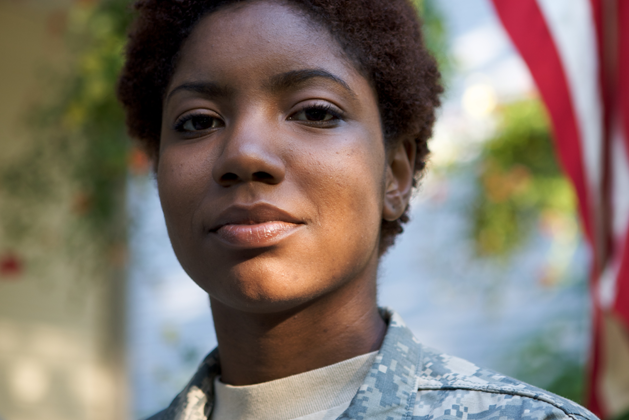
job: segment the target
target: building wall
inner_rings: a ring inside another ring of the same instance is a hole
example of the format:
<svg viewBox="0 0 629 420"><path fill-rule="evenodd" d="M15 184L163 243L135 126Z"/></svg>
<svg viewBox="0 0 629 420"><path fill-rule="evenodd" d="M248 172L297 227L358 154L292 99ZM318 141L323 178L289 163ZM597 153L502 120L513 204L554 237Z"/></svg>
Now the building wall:
<svg viewBox="0 0 629 420"><path fill-rule="evenodd" d="M96 266L107 267L110 256L102 256L90 248L89 238L74 238L78 244L76 253L67 252L67 225L73 222L72 186L69 179L66 186L62 181L53 197L42 201L39 209L36 191L22 210L24 215L39 215L37 231L18 243L0 229L0 357L0 420L110 420L127 418L127 391L124 364L123 329L124 309L124 271L122 267L102 270L89 269ZM0 169L13 165L46 140L30 124L37 118L37 106L56 89L51 85L67 67L69 58L63 36L69 8L82 6L87 1L51 0L0 0ZM16 205L0 182L0 217L9 217L9 212L16 212ZM86 257L102 264L85 264Z"/></svg>

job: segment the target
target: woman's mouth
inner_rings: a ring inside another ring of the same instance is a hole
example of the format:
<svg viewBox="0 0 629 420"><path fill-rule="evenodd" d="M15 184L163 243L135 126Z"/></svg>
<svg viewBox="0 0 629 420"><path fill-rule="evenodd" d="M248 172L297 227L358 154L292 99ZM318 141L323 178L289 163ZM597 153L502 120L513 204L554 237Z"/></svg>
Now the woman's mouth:
<svg viewBox="0 0 629 420"><path fill-rule="evenodd" d="M305 225L302 221L285 211L266 203L260 203L248 206L240 205L235 205L228 208L219 215L214 225L210 230L210 234L215 235L228 246L241 249L266 247L273 246Z"/></svg>
<svg viewBox="0 0 629 420"><path fill-rule="evenodd" d="M252 248L270 246L275 244L304 225L280 221L271 221L267 222L252 224L227 224L214 231L222 240L234 246L241 248Z"/></svg>

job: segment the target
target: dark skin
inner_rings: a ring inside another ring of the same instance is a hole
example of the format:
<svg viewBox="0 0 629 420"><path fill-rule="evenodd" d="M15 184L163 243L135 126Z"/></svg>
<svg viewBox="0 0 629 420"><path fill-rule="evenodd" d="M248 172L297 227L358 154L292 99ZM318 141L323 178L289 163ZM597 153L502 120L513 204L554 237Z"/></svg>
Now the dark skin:
<svg viewBox="0 0 629 420"><path fill-rule="evenodd" d="M387 327L377 311L376 281L379 258L378 249L381 219L394 220L402 215L411 194L415 151L414 142L401 140L396 148L385 149L376 96L368 80L359 73L328 33L288 6L263 0L225 8L202 19L184 45L165 99L157 180L172 246L187 274L209 294L219 346L223 383L245 385L270 381L332 364L379 349Z"/></svg>

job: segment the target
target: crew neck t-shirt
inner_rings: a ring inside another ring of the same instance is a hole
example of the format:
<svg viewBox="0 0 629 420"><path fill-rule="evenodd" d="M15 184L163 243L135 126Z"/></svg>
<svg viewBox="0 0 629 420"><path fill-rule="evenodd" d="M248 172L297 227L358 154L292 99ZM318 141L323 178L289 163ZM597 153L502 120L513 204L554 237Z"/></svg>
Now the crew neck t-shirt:
<svg viewBox="0 0 629 420"><path fill-rule="evenodd" d="M372 352L328 366L288 377L259 384L244 386L232 386L222 383L219 376L214 378L215 406L210 420L324 420L335 419L347 409L364 380L378 352Z"/></svg>

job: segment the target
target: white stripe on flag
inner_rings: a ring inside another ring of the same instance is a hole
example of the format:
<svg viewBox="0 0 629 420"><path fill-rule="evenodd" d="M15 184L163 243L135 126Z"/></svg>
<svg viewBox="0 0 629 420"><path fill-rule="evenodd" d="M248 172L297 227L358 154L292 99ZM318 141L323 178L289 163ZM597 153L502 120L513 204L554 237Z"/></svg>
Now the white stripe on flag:
<svg viewBox="0 0 629 420"><path fill-rule="evenodd" d="M586 0L537 0L554 40L564 68L580 130L583 158L591 203L601 203L602 163L602 135L603 119L601 95L599 80L599 62L597 50L595 26L590 1ZM595 206L590 210L600 213ZM598 226L595 223L592 227L596 230ZM596 218L596 214L591 215Z"/></svg>
<svg viewBox="0 0 629 420"><path fill-rule="evenodd" d="M612 189L611 196L613 213L612 224L613 237L616 245L615 253L620 259L620 254L622 250L618 248L621 244L619 241L626 240L625 236L629 227L629 163L628 159L629 155L619 122L614 127L611 138Z"/></svg>
<svg viewBox="0 0 629 420"><path fill-rule="evenodd" d="M611 167L611 194L612 221L611 226L614 245L614 254L608 262L604 272L601 277L598 289L598 298L602 309L608 311L612 309L616 300L617 284L623 248L628 238L625 237L629 224L629 164L623 136L618 114L611 125L610 141Z"/></svg>

